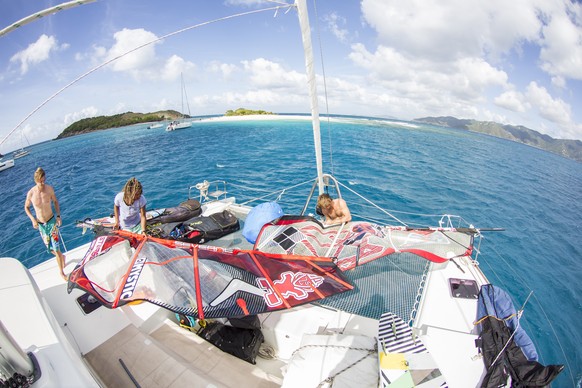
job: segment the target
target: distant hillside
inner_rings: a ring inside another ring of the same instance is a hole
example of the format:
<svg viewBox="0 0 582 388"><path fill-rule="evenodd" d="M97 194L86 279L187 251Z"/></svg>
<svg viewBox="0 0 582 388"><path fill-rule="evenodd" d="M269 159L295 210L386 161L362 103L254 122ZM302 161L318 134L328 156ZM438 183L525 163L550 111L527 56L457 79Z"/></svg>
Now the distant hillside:
<svg viewBox="0 0 582 388"><path fill-rule="evenodd" d="M582 162L582 141L576 140L571 140L555 139L547 135L542 134L534 130L521 126L504 125L493 122L486 122L464 119L458 119L454 117L446 116L448 117L429 117L414 119L417 121L442 126L482 133L497 137L514 141L545 150L574 160Z"/></svg>
<svg viewBox="0 0 582 388"><path fill-rule="evenodd" d="M62 133L58 135L57 139L64 138L94 131L120 127L147 122L152 122L168 120L173 120L184 117L190 117L173 110L169 110L143 114L141 113L126 112L126 113L109 116L101 116L83 119L76 122L67 127Z"/></svg>

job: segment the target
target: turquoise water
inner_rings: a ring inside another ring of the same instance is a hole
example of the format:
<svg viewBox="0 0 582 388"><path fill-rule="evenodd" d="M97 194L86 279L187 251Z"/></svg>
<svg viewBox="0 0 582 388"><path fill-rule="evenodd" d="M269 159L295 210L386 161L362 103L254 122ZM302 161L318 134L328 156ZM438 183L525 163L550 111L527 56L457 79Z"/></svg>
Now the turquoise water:
<svg viewBox="0 0 582 388"><path fill-rule="evenodd" d="M384 208L424 214L457 214L478 227L502 227L505 231L485 234L479 261L483 270L492 282L508 290L517 305L523 304L530 292L534 292L525 309L523 324L534 341L544 364L563 363L569 366L552 386L559 387L579 386L582 374L582 303L580 282L582 251L580 240L582 217L582 164L527 146L482 135L425 125L406 126L383 121L321 123L325 171L332 172L343 183ZM90 233L83 237L74 222L89 216L107 215L112 212L113 198L129 177L136 176L143 184L149 208L175 206L187 197L189 186L204 180L223 179L238 185L230 192L243 200L247 194L240 186L253 186L270 191L302 182L315 176L313 141L310 123L294 121L256 121L232 123L195 123L192 128L167 133L163 129L148 129L143 125L103 131L32 146L30 155L17 160L15 167L0 173L0 206L1 210L0 255L16 257L30 267L46 259L42 243L22 209L26 193L33 184L33 172L40 164L47 173L47 183L53 185L61 205L64 226L62 232L65 243L71 248L89 241ZM289 213L299 211L310 187L306 185L301 196L285 195L283 209ZM352 214L370 215L370 208L353 206ZM347 190L341 190L349 204L352 194ZM407 219L407 214L395 213L399 218Z"/></svg>

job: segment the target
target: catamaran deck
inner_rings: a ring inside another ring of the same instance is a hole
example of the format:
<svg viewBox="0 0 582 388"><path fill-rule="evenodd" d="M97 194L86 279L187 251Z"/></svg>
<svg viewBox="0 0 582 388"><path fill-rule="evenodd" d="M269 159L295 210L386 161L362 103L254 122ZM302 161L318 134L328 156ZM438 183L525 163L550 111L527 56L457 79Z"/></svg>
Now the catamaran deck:
<svg viewBox="0 0 582 388"><path fill-rule="evenodd" d="M195 387L222 386L258 387L262 388L277 387L282 384L282 374L280 369L284 364L275 360L257 359L257 366L231 356L210 344L197 335L179 327L173 320L167 320L162 326L149 335L142 332L133 325L129 325L103 344L86 354L85 358L107 387L130 387L134 385L124 368L121 361L141 387L178 387L191 386Z"/></svg>
<svg viewBox="0 0 582 388"><path fill-rule="evenodd" d="M293 356L306 337L335 335L352 336L365 336L375 340L378 334L378 320L337 310L333 307L309 305L260 316L265 343L274 348L277 358L271 359L257 358L257 364L253 365L225 353L186 329L179 327L173 313L146 302L113 310L101 306L87 316L80 308L69 308L83 292L76 289L69 295L66 291L66 285L59 276L54 260L48 260L31 271L63 331L106 386L134 386L121 360L140 386L175 387L186 384L190 386L236 386L271 387L284 385L286 369L294 364ZM476 299L453 298L447 281L431 281L430 277L473 279L483 281L482 276L469 260L457 261L462 270L451 262L437 265L423 282L425 287L413 329L436 359L449 387L465 386L468 376L478 385L483 369L483 361L478 357L474 342L477 336L473 324L476 311ZM86 251L86 246L68 252L66 272L70 272ZM377 353L373 352L367 371L358 370L358 374L367 373L373 381L377 382ZM223 241L227 246L236 243L237 236L230 236L230 242ZM450 326L452 321L465 323L457 327ZM374 302L368 299L360 304L365 305ZM320 372L304 370L305 374Z"/></svg>

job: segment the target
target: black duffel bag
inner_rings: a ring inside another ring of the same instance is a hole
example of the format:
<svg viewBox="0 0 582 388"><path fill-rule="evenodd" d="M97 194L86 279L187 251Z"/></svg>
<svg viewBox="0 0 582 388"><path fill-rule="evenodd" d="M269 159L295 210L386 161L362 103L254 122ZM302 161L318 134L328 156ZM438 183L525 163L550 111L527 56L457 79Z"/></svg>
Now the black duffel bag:
<svg viewBox="0 0 582 388"><path fill-rule="evenodd" d="M209 323L197 334L223 351L252 364L256 364L256 358L258 354L260 346L265 339L259 328L244 328L228 326L216 321Z"/></svg>

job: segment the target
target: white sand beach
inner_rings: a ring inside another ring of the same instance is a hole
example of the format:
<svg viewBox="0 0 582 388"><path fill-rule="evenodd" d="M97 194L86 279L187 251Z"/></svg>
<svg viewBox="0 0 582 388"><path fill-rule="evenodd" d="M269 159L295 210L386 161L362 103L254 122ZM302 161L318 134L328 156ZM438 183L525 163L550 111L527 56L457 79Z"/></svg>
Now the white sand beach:
<svg viewBox="0 0 582 388"><path fill-rule="evenodd" d="M311 121L312 117L306 114L301 115L272 114L274 115L250 115L228 116L193 118L192 123L217 122L257 121L272 121L276 120L297 121ZM332 117L320 116L320 122L360 122L358 123L364 122L375 123L379 125L385 125L398 126L412 128L416 128L420 126L414 123L390 119L374 118L338 117Z"/></svg>
<svg viewBox="0 0 582 388"><path fill-rule="evenodd" d="M204 122L208 121L213 122L240 121L248 121L287 120L294 120L307 121L311 120L311 116L307 115L239 115L237 116L221 116L217 117L201 118L198 120L192 120L195 121L200 121Z"/></svg>

